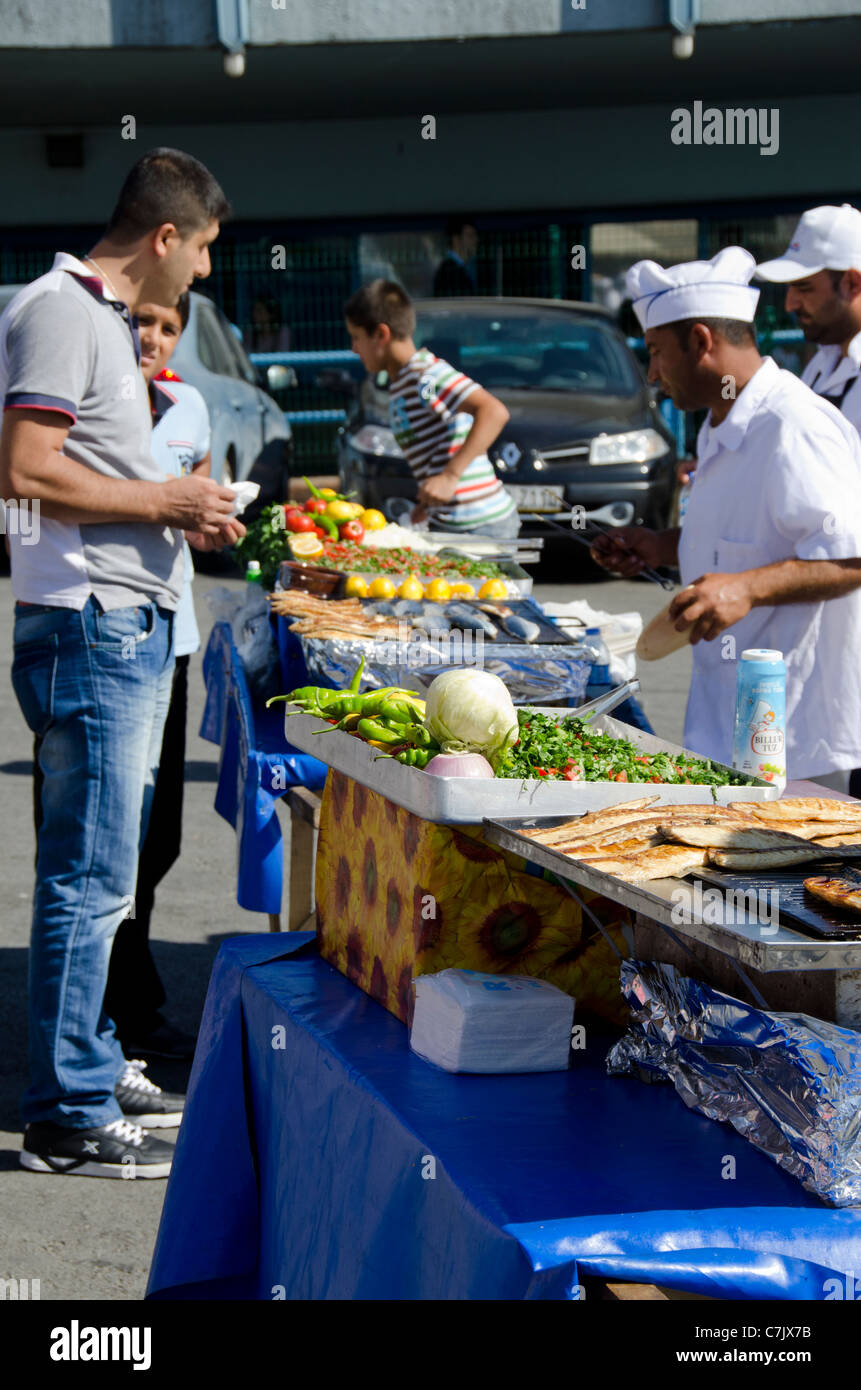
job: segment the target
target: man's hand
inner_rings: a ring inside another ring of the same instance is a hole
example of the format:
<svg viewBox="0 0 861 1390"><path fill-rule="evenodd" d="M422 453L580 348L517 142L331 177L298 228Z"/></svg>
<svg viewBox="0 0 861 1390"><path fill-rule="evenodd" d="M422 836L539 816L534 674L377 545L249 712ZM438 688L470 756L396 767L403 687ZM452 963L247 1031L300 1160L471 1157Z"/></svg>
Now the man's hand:
<svg viewBox="0 0 861 1390"><path fill-rule="evenodd" d="M627 578L635 576L646 567L654 567L673 562L667 558L664 538L667 533L658 533L643 527L618 527L596 539L591 549L592 558L603 567Z"/></svg>
<svg viewBox="0 0 861 1390"><path fill-rule="evenodd" d="M233 521L234 493L201 473L194 472L178 478L168 478L160 487L160 519L163 523L181 530L213 537L219 536ZM244 534L244 528L238 533Z"/></svg>
<svg viewBox="0 0 861 1390"><path fill-rule="evenodd" d="M233 544L246 534L246 527L240 521L233 519L226 524L217 534L213 535L190 531L185 531L185 538L194 549L205 552L212 551L219 551Z"/></svg>
<svg viewBox="0 0 861 1390"><path fill-rule="evenodd" d="M425 507L443 504L452 501L460 480L458 476L444 470L424 480L420 485L418 495L419 503Z"/></svg>
<svg viewBox="0 0 861 1390"><path fill-rule="evenodd" d="M413 509L410 515L411 524L416 525L426 519L428 515L427 508L418 503Z"/></svg>
<svg viewBox="0 0 861 1390"><path fill-rule="evenodd" d="M748 571L735 574L706 574L680 591L670 604L669 615L677 631L682 632L693 624L690 640L693 645L701 640L712 641L723 631L743 619L753 607L753 596Z"/></svg>

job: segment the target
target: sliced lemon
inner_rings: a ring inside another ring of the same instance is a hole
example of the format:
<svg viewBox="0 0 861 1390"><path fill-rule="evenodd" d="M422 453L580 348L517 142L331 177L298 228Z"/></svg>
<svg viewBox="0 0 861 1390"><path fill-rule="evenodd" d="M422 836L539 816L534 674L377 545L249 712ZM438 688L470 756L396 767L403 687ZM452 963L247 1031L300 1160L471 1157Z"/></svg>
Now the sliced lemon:
<svg viewBox="0 0 861 1390"><path fill-rule="evenodd" d="M301 533L296 535L291 535L288 542L291 553L296 557L305 560L321 556L324 552L324 547L320 539L312 535Z"/></svg>
<svg viewBox="0 0 861 1390"><path fill-rule="evenodd" d="M444 579L437 578L431 581L424 590L424 597L431 602L446 602L451 596L451 585Z"/></svg>
<svg viewBox="0 0 861 1390"><path fill-rule="evenodd" d="M498 578L493 578L485 581L481 586L478 592L478 598L485 600L504 600L507 596L507 589L504 581Z"/></svg>
<svg viewBox="0 0 861 1390"><path fill-rule="evenodd" d="M396 592L395 586L393 582L390 578L383 576L379 576L371 581L368 592L370 597L381 599L388 599L394 597Z"/></svg>
<svg viewBox="0 0 861 1390"><path fill-rule="evenodd" d="M409 600L421 600L424 596L424 589L421 583L414 574L410 574L400 585L397 592L399 598Z"/></svg>
<svg viewBox="0 0 861 1390"><path fill-rule="evenodd" d="M364 509L358 518L366 531L375 531L383 529L388 525L387 521L383 513L376 509Z"/></svg>
<svg viewBox="0 0 861 1390"><path fill-rule="evenodd" d="M368 585L366 580L360 576L356 575L352 575L347 578L345 589L345 596L362 598L368 596Z"/></svg>
<svg viewBox="0 0 861 1390"><path fill-rule="evenodd" d="M475 597L475 589L473 585L467 582L464 581L451 584L451 599L469 599Z"/></svg>

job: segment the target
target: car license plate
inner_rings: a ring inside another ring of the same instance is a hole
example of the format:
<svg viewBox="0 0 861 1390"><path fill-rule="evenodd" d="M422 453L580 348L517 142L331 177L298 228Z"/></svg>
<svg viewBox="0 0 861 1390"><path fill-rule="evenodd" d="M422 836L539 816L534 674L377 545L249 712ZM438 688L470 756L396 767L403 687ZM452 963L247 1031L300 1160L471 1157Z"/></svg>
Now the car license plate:
<svg viewBox="0 0 861 1390"><path fill-rule="evenodd" d="M556 513L565 509L563 485L551 485L529 486L510 485L505 483L507 490L514 496L519 512Z"/></svg>

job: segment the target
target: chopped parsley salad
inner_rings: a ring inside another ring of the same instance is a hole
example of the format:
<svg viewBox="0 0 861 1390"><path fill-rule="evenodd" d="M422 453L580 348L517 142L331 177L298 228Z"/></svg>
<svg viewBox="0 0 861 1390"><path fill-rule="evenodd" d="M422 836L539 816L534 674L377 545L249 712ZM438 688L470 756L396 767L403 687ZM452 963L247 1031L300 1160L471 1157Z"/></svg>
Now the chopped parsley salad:
<svg viewBox="0 0 861 1390"><path fill-rule="evenodd" d="M669 753L646 754L633 743L600 732L574 714L563 719L528 709L519 709L518 713L519 737L496 768L496 777L580 781L614 781L618 782L723 785L748 785L751 781L745 775L716 768L710 760Z"/></svg>
<svg viewBox="0 0 861 1390"><path fill-rule="evenodd" d="M503 577L503 572L495 562L474 560L464 557L447 556L442 558L430 553L420 553L408 548L395 548L377 549L346 541L338 542L324 542L325 553L320 562L328 568L352 572L373 573L383 575L405 574L414 571L422 577L456 579Z"/></svg>

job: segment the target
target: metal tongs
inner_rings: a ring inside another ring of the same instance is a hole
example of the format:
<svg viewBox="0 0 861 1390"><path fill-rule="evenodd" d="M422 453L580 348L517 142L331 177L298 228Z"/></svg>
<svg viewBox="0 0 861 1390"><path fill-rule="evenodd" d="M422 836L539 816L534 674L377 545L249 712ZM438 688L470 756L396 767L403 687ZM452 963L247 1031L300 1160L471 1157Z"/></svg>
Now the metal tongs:
<svg viewBox="0 0 861 1390"><path fill-rule="evenodd" d="M541 522L548 525L577 543L585 546L591 550L594 534L603 535L612 535L615 528L603 526L593 520L589 520L589 529L593 534L591 539L586 535L553 520L545 514L537 513L520 513L524 519ZM647 566L641 569L636 577L642 576L668 591L673 591L675 587L673 581L661 575L653 569Z"/></svg>
<svg viewBox="0 0 861 1390"><path fill-rule="evenodd" d="M596 716L608 713L631 696L635 695L640 690L640 683L638 678L634 678L571 711L572 715L578 719L585 715Z"/></svg>

